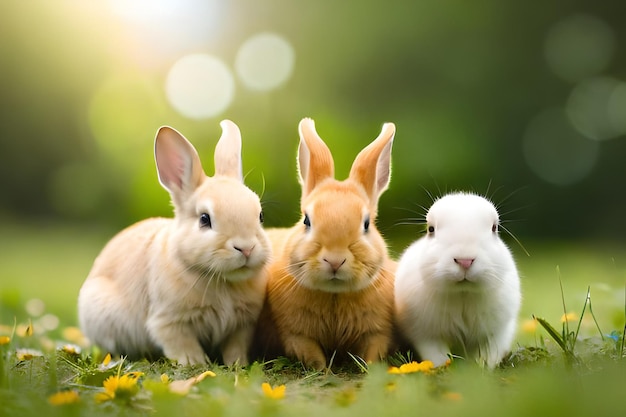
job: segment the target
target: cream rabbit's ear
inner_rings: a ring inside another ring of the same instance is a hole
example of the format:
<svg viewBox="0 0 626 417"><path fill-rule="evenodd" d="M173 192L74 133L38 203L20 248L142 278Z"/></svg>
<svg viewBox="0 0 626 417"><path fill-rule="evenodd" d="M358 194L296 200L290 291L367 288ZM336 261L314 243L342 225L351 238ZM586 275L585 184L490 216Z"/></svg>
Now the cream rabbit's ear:
<svg viewBox="0 0 626 417"><path fill-rule="evenodd" d="M314 121L309 118L303 118L299 124L299 130L300 142L298 152L298 170L302 187L302 198L306 196L322 181L328 178L334 178L334 162L330 150L320 137L316 131Z"/></svg>
<svg viewBox="0 0 626 417"><path fill-rule="evenodd" d="M229 120L223 120L220 124L222 130L222 134L216 146L214 157L215 169L215 175L221 175L231 177L239 180L243 182L242 165L241 151L242 147L242 142L240 130L236 124Z"/></svg>
<svg viewBox="0 0 626 417"><path fill-rule="evenodd" d="M389 184L391 172L391 153L393 141L395 133L395 125L392 123L385 123L378 137L358 154L352 166L349 177L362 185L365 189L370 199L370 203L376 203L381 194L386 190Z"/></svg>
<svg viewBox="0 0 626 417"><path fill-rule="evenodd" d="M155 147L154 151L157 170L159 180L163 187L176 199L176 195L190 193L198 187L205 177L197 151L193 146L184 136L174 129L167 126L162 126L157 132L155 140Z"/></svg>

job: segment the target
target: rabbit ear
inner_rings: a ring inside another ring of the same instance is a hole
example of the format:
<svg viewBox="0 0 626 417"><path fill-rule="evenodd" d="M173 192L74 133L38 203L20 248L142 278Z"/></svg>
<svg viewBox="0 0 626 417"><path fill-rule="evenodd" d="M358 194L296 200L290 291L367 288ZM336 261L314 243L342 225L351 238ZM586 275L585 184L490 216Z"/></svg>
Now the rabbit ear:
<svg viewBox="0 0 626 417"><path fill-rule="evenodd" d="M222 130L222 134L216 146L214 157L215 167L215 174L227 176L237 179L243 182L242 166L241 153L242 143L240 130L236 124L229 120L223 120L220 124Z"/></svg>
<svg viewBox="0 0 626 417"><path fill-rule="evenodd" d="M180 193L186 194L194 190L203 180L205 175L197 152L191 143L181 134L171 127L163 126L158 131L155 140L155 158L159 180L163 187L174 197Z"/></svg>
<svg viewBox="0 0 626 417"><path fill-rule="evenodd" d="M392 123L385 123L378 137L358 154L352 166L349 177L354 180L363 185L369 197L371 202L376 202L380 196L387 188L390 180L391 168L391 155L392 145L395 133L395 125Z"/></svg>
<svg viewBox="0 0 626 417"><path fill-rule="evenodd" d="M331 152L315 130L315 125L313 120L309 118L305 118L300 121L299 128L300 141L298 153L298 170L303 190L302 197L308 195L315 187L318 183L327 178L334 178L334 163Z"/></svg>

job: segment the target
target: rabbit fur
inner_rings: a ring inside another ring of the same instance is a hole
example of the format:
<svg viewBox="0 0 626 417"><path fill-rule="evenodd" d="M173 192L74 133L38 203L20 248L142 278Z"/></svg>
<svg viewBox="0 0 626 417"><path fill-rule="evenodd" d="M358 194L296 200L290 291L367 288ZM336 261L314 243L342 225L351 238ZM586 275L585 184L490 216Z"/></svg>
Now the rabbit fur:
<svg viewBox="0 0 626 417"><path fill-rule="evenodd" d="M111 239L97 258L80 291L78 309L81 328L91 341L106 351L132 358L165 356L182 364L198 364L207 362L209 355L220 354L227 366L236 362L246 365L255 325L263 304L268 275L267 264L271 251L269 241L261 225L262 217L259 197L243 184L241 161L241 135L237 125L225 119L221 124L223 132L215 150L215 176L209 177L204 173L196 150L180 133L169 127L159 128L155 141L155 159L160 183L170 193L175 213L174 218L151 218L130 226Z"/></svg>

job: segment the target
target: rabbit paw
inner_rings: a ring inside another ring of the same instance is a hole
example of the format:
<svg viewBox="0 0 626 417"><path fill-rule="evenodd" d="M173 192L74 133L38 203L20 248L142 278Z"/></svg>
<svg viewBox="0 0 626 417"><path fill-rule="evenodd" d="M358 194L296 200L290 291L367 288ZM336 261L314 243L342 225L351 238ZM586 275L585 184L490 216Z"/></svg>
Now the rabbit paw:
<svg viewBox="0 0 626 417"><path fill-rule="evenodd" d="M291 335L285 338L285 348L288 355L295 357L303 363L307 368L311 368L317 370L323 370L326 366L326 358L319 344L314 340L308 337Z"/></svg>
<svg viewBox="0 0 626 417"><path fill-rule="evenodd" d="M364 344L364 348L362 352L361 357L367 363L371 363L379 361L386 357L388 353L389 349L390 341L390 337L386 334L378 334L370 337L366 340Z"/></svg>
<svg viewBox="0 0 626 417"><path fill-rule="evenodd" d="M417 350L422 360L428 360L432 362L436 368L444 365L448 362L449 358L449 353L450 351L448 347L444 342L440 341L430 340L432 341L422 341L415 344Z"/></svg>
<svg viewBox="0 0 626 417"><path fill-rule="evenodd" d="M230 366L237 363L241 366L245 366L248 365L248 353L251 342L253 336L254 328L242 328L232 334L226 339L222 345L222 355L225 366Z"/></svg>
<svg viewBox="0 0 626 417"><path fill-rule="evenodd" d="M188 365L207 364L208 359L204 351L198 342L194 340L194 343L179 343L175 346L163 346L163 350L166 357L176 361L181 365Z"/></svg>

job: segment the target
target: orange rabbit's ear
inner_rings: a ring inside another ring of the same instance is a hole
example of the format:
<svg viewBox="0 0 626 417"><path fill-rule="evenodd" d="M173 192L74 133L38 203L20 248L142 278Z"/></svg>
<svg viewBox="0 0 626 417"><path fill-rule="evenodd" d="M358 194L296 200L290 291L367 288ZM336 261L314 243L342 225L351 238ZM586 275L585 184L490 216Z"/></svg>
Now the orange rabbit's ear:
<svg viewBox="0 0 626 417"><path fill-rule="evenodd" d="M158 131L155 140L155 160L157 167L158 178L163 187L171 194L175 202L183 200L198 187L205 177L198 154L194 147L184 136L174 129L167 126L163 126Z"/></svg>
<svg viewBox="0 0 626 417"><path fill-rule="evenodd" d="M391 153L393 141L395 133L395 125L392 123L385 123L378 137L358 154L352 166L349 178L361 184L365 189L370 199L370 203L376 204L380 196L387 188L389 184L391 172Z"/></svg>
<svg viewBox="0 0 626 417"><path fill-rule="evenodd" d="M305 118L300 122L299 127L300 142L298 153L298 170L302 187L302 198L306 197L320 182L328 178L334 178L334 163L331 152L315 130L315 125L313 120L309 118Z"/></svg>

